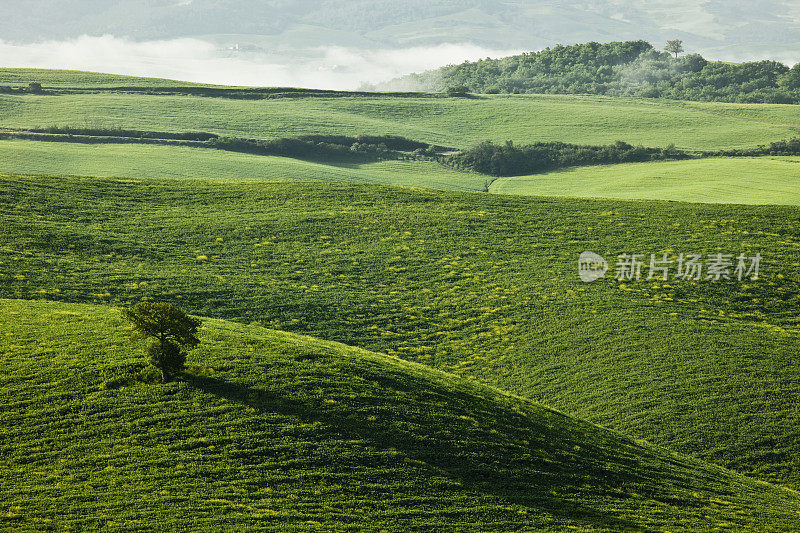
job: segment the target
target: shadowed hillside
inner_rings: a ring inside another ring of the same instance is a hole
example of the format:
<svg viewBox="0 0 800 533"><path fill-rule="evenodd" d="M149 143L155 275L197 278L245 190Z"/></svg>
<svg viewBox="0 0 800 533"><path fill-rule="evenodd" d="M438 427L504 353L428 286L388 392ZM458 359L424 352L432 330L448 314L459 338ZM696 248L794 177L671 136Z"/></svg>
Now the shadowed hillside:
<svg viewBox="0 0 800 533"><path fill-rule="evenodd" d="M442 192L324 182L283 182L254 180L147 180L8 176L3 178L0 271L4 297L123 304L149 298L173 302L195 313L308 334L398 356L498 386L619 431L771 481L797 484L800 371L797 361L800 294L796 253L798 208L536 198ZM760 253L765 259L759 281L646 280L647 266L640 281L582 283L577 274L577 258L583 250L594 250L613 261L617 253Z"/></svg>
<svg viewBox="0 0 800 533"><path fill-rule="evenodd" d="M0 380L0 447L5 481L0 489L0 525L24 530L159 528L243 528L254 530L445 528L469 531L494 531L524 528L556 531L570 526L592 531L671 530L678 524L696 531L750 526L763 530L789 530L797 519L798 495L685 457L674 455L487 387L413 363L315 339L209 319L201 330L201 347L191 353L189 373L180 381L164 385L148 383L140 351L126 337L126 325L118 311L104 307L4 300L0 302L2 373Z"/></svg>

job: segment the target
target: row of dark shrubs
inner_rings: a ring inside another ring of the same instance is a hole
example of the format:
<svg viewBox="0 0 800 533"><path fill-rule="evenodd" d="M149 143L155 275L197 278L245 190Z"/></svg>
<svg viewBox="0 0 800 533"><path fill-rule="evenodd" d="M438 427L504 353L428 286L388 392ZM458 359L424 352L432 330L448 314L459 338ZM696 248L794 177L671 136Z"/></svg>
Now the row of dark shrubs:
<svg viewBox="0 0 800 533"><path fill-rule="evenodd" d="M59 135L72 135L106 137L121 137L143 139L164 139L198 141L207 141L219 137L217 134L204 132L183 132L179 133L171 132L162 132L135 130L129 130L118 128L82 128L67 126L52 126L50 127L25 130L32 133L41 133Z"/></svg>
<svg viewBox="0 0 800 533"><path fill-rule="evenodd" d="M566 167L665 160L675 160L708 157L800 156L800 137L751 148L714 151L690 152L678 149L671 145L666 148L651 148L631 145L619 140L614 145L594 146L586 146L557 142L544 142L521 146L514 145L510 140L501 145L486 141L471 149L438 158L443 164L457 169L474 171L495 176L515 176L538 173Z"/></svg>
<svg viewBox="0 0 800 533"><path fill-rule="evenodd" d="M0 86L0 94L23 94L27 93L38 94L48 94L39 83L34 82L25 87Z"/></svg>
<svg viewBox="0 0 800 533"><path fill-rule="evenodd" d="M90 88L86 89L78 88L68 89L63 92L83 92L90 91L136 93L148 95L172 95L250 100L289 98L306 98L313 97L332 98L355 97L388 97L392 98L403 97L411 97L415 98L426 97L435 97L439 95L429 95L412 92L393 92L377 93L369 91L345 91L320 89L286 88L279 87L271 88L224 88L180 86L154 87L120 87Z"/></svg>
<svg viewBox="0 0 800 533"><path fill-rule="evenodd" d="M784 140L773 142L768 145L760 145L755 148L735 149L716 151L708 151L703 153L704 156L746 157L769 156L796 156L800 155L800 138L795 138L788 140Z"/></svg>
<svg viewBox="0 0 800 533"><path fill-rule="evenodd" d="M234 99L239 100L255 100L285 98L324 97L329 98L354 97L422 97L435 97L439 95L422 94L411 92L393 92L377 93L369 91L347 91L316 89L270 87L266 88L213 87L193 86L129 86L107 87L65 87L44 89L40 83L33 82L24 87L0 86L0 93L11 94L22 94L26 93L43 94L81 94L89 92L96 93L128 93L163 96L187 96Z"/></svg>
<svg viewBox="0 0 800 533"><path fill-rule="evenodd" d="M518 146L509 141L504 144L496 144L486 141L471 149L439 158L442 163L457 169L470 170L494 176L514 176L538 173L564 167L676 159L685 159L693 156L672 146L665 148L650 148L635 146L618 140L614 145L596 146L588 146L571 144L560 142L542 142L529 145Z"/></svg>
<svg viewBox="0 0 800 533"><path fill-rule="evenodd" d="M209 147L222 150L263 155L282 156L310 160L319 160L345 162L360 162L366 160L375 160L380 156L376 153L368 154L364 151L351 150L351 146L325 142L316 142L294 138L281 138L266 141L233 137L221 137L210 140L206 143Z"/></svg>
<svg viewBox="0 0 800 533"><path fill-rule="evenodd" d="M292 138L283 138L272 141L262 141L238 138L228 138L229 141L235 139L251 143L268 143L290 140L296 140L304 143L337 145L349 147L355 144L384 145L391 150L410 152L416 150L424 150L432 148L436 150L447 150L446 147L421 142L394 135L363 135L355 136L333 135L323 135L304 135ZM35 128L23 130L32 133L42 133L60 135L71 135L109 137L125 137L151 139L164 139L198 141L220 140L224 139L217 134L206 132L164 132L122 129L123 128L98 128L63 126L51 126L44 128Z"/></svg>
<svg viewBox="0 0 800 533"><path fill-rule="evenodd" d="M228 137L220 137L207 141L207 145L213 148L239 152L289 157L300 159L345 162L364 162L398 158L408 152L423 155L434 155L445 148L423 143L397 136L360 136L356 137L327 135L308 135L292 138L282 138L270 140L258 140Z"/></svg>
<svg viewBox="0 0 800 533"><path fill-rule="evenodd" d="M119 87L105 87L84 89L80 88L68 89L67 92L82 92L87 91L133 93L152 95L167 96L171 95L234 99L239 100L257 100L273 98L324 96L330 97L343 96L343 92L337 91L306 89L282 88L240 88L189 86L121 86Z"/></svg>
<svg viewBox="0 0 800 533"><path fill-rule="evenodd" d="M66 134L40 133L29 131L0 131L0 139L19 139L52 142L81 143L84 144L139 144L206 147L206 141L200 141L177 139L154 138L142 137L120 136L99 136L71 134Z"/></svg>
<svg viewBox="0 0 800 533"><path fill-rule="evenodd" d="M18 132L0 132L0 138L16 138L63 142L164 144L210 148L261 155L281 156L316 161L355 163L404 158L435 160L454 169L473 171L494 176L514 176L539 173L566 167L721 156L725 157L790 156L800 156L800 138L780 141L754 148L698 152L688 152L671 146L664 148L650 148L619 141L611 145L579 145L560 142L542 142L518 147L510 141L500 145L487 141L467 150L448 155L439 155L448 148L392 135L373 136L307 135L297 137L262 140L220 136L204 132L186 132L182 133L154 132L116 128L80 128L55 126Z"/></svg>
<svg viewBox="0 0 800 533"><path fill-rule="evenodd" d="M393 150L408 152L416 150L448 150L445 147L412 140L400 136L390 135L383 135L379 136L371 135L360 135L355 137L349 136L321 135L305 135L297 138L305 141L316 142L322 142L349 146L356 143L372 145L385 145L388 149Z"/></svg>
<svg viewBox="0 0 800 533"><path fill-rule="evenodd" d="M411 153L415 157L432 157L447 148L392 135L370 135L352 136L330 135L308 135L290 138L263 140L232 137L222 137L216 134L204 132L186 132L180 133L127 130L119 128L81 128L65 126L50 127L10 132L0 132L0 138L11 138L58 142L76 142L92 144L116 143L164 144L183 146L202 147L261 155L282 156L308 160L358 163L406 157Z"/></svg>

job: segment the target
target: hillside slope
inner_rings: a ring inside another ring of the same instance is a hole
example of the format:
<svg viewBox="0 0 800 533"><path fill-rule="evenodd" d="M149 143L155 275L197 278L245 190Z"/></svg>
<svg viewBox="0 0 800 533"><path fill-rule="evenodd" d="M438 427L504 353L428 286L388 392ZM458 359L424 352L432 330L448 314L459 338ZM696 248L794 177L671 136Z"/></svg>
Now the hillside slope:
<svg viewBox="0 0 800 533"><path fill-rule="evenodd" d="M646 41L635 41L599 43L595 41L567 46L560 45L539 51L495 59L487 58L408 75L376 86L381 90L408 90L441 91L447 88L462 87L461 91L504 93L595 94L702 101L800 104L800 67L790 69L794 61L785 64L770 60L736 63L709 61L698 54L679 55L658 50Z"/></svg>
<svg viewBox="0 0 800 533"><path fill-rule="evenodd" d="M735 206L507 196L442 192L324 182L283 182L255 180L153 180L4 176L0 182L0 289L4 297L124 304L146 297L178 303L195 313L290 330L398 356L492 384L619 431L771 481L796 485L800 479L799 349L800 290L797 225L800 209L786 206ZM759 253L764 257L759 281L647 280L647 265L640 281L582 283L577 274L577 258L583 250L593 250L614 261L617 253L662 254Z"/></svg>
<svg viewBox="0 0 800 533"><path fill-rule="evenodd" d="M505 194L615 198L626 199L652 199L676 201L739 204L800 205L800 157L739 158L717 158L683 161L637 163L570 168L536 175L494 179L491 183L490 192Z"/></svg>
<svg viewBox="0 0 800 533"><path fill-rule="evenodd" d="M29 174L54 173L126 178L211 178L225 181L229 179L312 180L382 184L452 190L485 191L492 177L483 174L456 171L435 162L425 161L401 161L393 160L356 164L349 164L306 161L285 157L266 156L189 147L119 144L90 144L50 143L34 141L0 141L0 157L3 168L9 171Z"/></svg>
<svg viewBox="0 0 800 533"><path fill-rule="evenodd" d="M166 385L145 383L141 351L126 338L126 324L117 310L95 306L4 300L0 302L0 399L0 466L5 481L0 486L0 526L28 530L67 529L130 529L221 528L257 530L418 530L437 528L482 531L518 529L561 530L567 526L597 531L754 528L764 531L790 530L799 520L800 496L630 439L488 387L398 359L296 335L207 319L201 331L202 346L190 355L190 373L184 380Z"/></svg>
<svg viewBox="0 0 800 533"><path fill-rule="evenodd" d="M200 131L241 137L266 139L304 135L399 135L413 140L464 149L486 140L526 144L543 141L559 141L580 144L612 144L619 139L637 145L665 147L671 144L687 150L717 150L750 147L796 136L800 123L800 105L767 104L756 107L718 103L689 103L665 100L566 95L484 95L474 98L449 98L422 94L400 96L383 94L306 92L287 98L270 98L258 100L191 95L152 94L92 89L107 87L114 76L25 69L0 69L0 85L25 86L31 82L40 82L46 87L75 83L85 86L81 94L0 94L0 127L22 129L61 126L177 132ZM129 82L144 89L162 81L146 78ZM224 87L217 90L236 92L243 88Z"/></svg>

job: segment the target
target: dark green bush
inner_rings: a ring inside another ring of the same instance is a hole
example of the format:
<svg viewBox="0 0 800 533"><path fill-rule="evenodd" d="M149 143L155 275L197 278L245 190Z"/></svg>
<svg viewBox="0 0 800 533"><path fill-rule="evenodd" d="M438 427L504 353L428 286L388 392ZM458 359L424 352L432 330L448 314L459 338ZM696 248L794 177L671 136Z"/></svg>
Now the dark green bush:
<svg viewBox="0 0 800 533"><path fill-rule="evenodd" d="M574 166L689 158L690 154L676 149L673 144L666 148L649 148L631 145L622 141L617 141L614 145L600 146L584 146L558 142L545 142L522 146L517 146L508 140L503 146L486 141L471 149L447 156L440 159L444 164L460 169L471 170L495 176L510 176L532 174L569 166Z"/></svg>

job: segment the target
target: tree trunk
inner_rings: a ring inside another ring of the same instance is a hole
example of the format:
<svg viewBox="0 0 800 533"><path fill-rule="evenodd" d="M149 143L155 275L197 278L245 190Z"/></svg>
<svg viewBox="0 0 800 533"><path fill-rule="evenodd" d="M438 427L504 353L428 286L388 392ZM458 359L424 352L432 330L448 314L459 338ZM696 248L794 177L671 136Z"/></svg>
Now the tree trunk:
<svg viewBox="0 0 800 533"><path fill-rule="evenodd" d="M165 370L160 370L161 372L161 382L162 384L166 383L166 375L164 371Z"/></svg>

